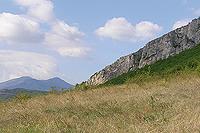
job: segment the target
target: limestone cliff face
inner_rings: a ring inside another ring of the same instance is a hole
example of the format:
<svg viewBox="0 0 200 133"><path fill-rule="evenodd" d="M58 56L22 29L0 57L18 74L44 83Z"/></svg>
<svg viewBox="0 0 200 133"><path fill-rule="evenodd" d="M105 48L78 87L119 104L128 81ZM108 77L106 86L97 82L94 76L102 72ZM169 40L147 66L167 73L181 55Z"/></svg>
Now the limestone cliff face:
<svg viewBox="0 0 200 133"><path fill-rule="evenodd" d="M122 57L112 64L106 67L102 70L94 74L87 82L87 84L92 85L97 85L106 82L108 80L118 76L131 70L138 68L140 60L142 56L142 49L137 52L123 57Z"/></svg>
<svg viewBox="0 0 200 133"><path fill-rule="evenodd" d="M166 34L161 37L154 40L146 44L143 48L136 52L126 56L122 57L112 64L106 67L102 70L96 73L92 76L90 78L86 83L90 85L96 85L104 83L109 80L120 75L129 71L134 70L137 68L141 68L147 65L154 63L159 60L168 58L169 56L173 56L187 49L189 49L195 46L200 43L200 17L199 19L195 19L190 23L187 25L170 32Z"/></svg>
<svg viewBox="0 0 200 133"><path fill-rule="evenodd" d="M163 36L148 43L147 43L143 49L143 51L139 66L139 68L141 68L148 64L151 64L161 59L165 59L171 56L178 54L183 51L187 49L191 48L195 46L199 43L200 43L200 19L196 19L186 26L182 27L168 33Z"/></svg>

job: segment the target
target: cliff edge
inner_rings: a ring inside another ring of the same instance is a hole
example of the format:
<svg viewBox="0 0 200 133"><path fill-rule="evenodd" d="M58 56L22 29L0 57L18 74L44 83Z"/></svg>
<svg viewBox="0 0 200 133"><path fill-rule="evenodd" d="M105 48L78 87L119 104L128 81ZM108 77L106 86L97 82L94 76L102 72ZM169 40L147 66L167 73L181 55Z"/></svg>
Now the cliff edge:
<svg viewBox="0 0 200 133"><path fill-rule="evenodd" d="M187 49L193 48L194 47L198 44L200 43L200 18L192 20L188 25L187 25L172 31L148 43L142 48L136 52L123 57L122 57L112 64L108 66L107 66L102 70L92 75L88 81L86 81L86 84L91 85L98 85L104 83L109 80L129 71L132 71L138 68L141 68L145 66L145 65L149 65L155 63L156 61L168 58L169 56L173 56Z"/></svg>

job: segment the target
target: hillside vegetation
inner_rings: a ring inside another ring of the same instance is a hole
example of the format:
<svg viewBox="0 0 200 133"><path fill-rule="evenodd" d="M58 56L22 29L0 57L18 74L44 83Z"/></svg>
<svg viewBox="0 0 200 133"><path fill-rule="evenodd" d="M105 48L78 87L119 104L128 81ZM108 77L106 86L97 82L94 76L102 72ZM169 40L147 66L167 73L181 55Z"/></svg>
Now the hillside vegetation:
<svg viewBox="0 0 200 133"><path fill-rule="evenodd" d="M134 71L129 72L110 80L105 83L104 85L108 86L111 85L117 85L127 83L138 83L151 80L151 81L157 79L166 78L166 79L170 78L175 75L182 74L186 74L186 75L191 73L200 73L200 45L197 45L197 46L191 49L186 50L176 55L163 60L161 60L151 65L148 65L141 69L138 69Z"/></svg>
<svg viewBox="0 0 200 133"><path fill-rule="evenodd" d="M200 88L200 77L192 75L185 78L179 76L168 81L164 80L159 80L152 82L144 83L143 85L133 84L127 84L84 91L77 91L66 92L62 94L50 94L46 96L42 96L29 99L18 100L0 104L0 132L5 133L11 133L15 132L24 133L30 132L33 133L48 132L53 133L70 132L88 132L92 133L97 132L101 133L106 132L114 133L117 132L134 132L138 133L147 132L172 132L176 133L191 132L200 132Z"/></svg>
<svg viewBox="0 0 200 133"><path fill-rule="evenodd" d="M61 93L52 93L48 95L30 98L14 99L8 102L0 102L0 132L11 133L15 132L24 133L30 132L33 133L44 133L42 132L59 133L85 132L94 133L113 133L118 132L122 133L126 132L133 133L144 133L149 132L156 133L161 132L165 133L172 132L177 133L192 132L200 132L200 78L199 74L200 68L200 46L197 46L178 55L151 65L139 70L125 74L108 82L103 85L96 87L91 87L81 86L81 88Z"/></svg>

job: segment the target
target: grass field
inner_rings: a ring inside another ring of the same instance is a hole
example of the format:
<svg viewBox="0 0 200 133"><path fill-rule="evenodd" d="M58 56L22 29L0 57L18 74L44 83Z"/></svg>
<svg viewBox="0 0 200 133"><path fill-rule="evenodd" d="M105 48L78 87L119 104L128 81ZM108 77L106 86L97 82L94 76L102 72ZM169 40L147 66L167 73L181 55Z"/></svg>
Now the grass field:
<svg viewBox="0 0 200 133"><path fill-rule="evenodd" d="M22 95L8 102L0 102L0 133L14 133L12 132L21 133L44 133L42 132L51 133L118 133L162 133L200 133L200 48L200 44L198 46L168 59L160 61L154 64L138 70L124 74L116 78L109 81L102 85L93 87L88 87L83 84L71 91L61 93L51 92L50 94L42 96L37 96L32 98Z"/></svg>
<svg viewBox="0 0 200 133"><path fill-rule="evenodd" d="M179 75L167 80L163 79L142 83L144 84L128 83L123 85L113 86L81 91L82 90L76 90L59 94L51 94L44 96L35 97L31 99L15 100L0 104L0 132L11 133L15 132L24 133L33 133L48 132L52 133L77 132L103 133L128 132L132 133L134 132L138 133L149 132L167 132L165 133L173 132L175 133L200 132L200 77L194 73L190 75Z"/></svg>

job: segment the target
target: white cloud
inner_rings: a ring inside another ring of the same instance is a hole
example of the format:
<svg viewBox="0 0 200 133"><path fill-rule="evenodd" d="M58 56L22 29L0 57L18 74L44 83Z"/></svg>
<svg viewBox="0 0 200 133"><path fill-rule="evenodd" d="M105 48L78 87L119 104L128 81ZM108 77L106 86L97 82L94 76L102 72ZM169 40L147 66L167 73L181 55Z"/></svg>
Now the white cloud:
<svg viewBox="0 0 200 133"><path fill-rule="evenodd" d="M114 40L125 41L137 41L149 39L154 37L162 28L158 25L148 21L143 21L135 25L132 24L125 19L126 18L121 17L119 18L114 18L106 22L106 24L102 27L99 28L95 31L98 36L103 37L110 38Z"/></svg>
<svg viewBox="0 0 200 133"><path fill-rule="evenodd" d="M90 48L85 47L85 46L82 40L84 33L80 32L78 28L76 27L70 26L67 24L63 22L58 20L52 26L52 27L51 31L46 33L45 38L45 44L47 45L52 49L58 52L59 54L63 56L76 57L80 57L86 55L89 49Z"/></svg>
<svg viewBox="0 0 200 133"><path fill-rule="evenodd" d="M51 0L15 0L17 3L19 5L27 8L27 15L35 18L42 21L50 21L54 19L54 15L53 8L54 8L53 4Z"/></svg>
<svg viewBox="0 0 200 133"><path fill-rule="evenodd" d="M56 75L57 73L57 66L53 58L47 55L35 53L27 52L23 52L7 50L0 50L0 81L3 81L19 77L24 76L30 76L34 78L41 79L46 79Z"/></svg>
<svg viewBox="0 0 200 133"><path fill-rule="evenodd" d="M43 44L45 44L53 50L57 52L62 56L71 57L80 57L86 55L90 48L86 48L85 44L83 43L83 39L84 33L80 32L78 28L74 26L71 26L63 22L55 17L54 16L53 8L54 6L51 0L15 0L17 3L19 5L27 8L27 15L30 17L40 20L39 22L44 22L52 27L48 30L50 31L45 33L45 39L43 40Z"/></svg>
<svg viewBox="0 0 200 133"><path fill-rule="evenodd" d="M189 19L183 19L185 20L180 20L174 23L173 27L171 28L174 30L183 26L187 25L190 21Z"/></svg>
<svg viewBox="0 0 200 133"><path fill-rule="evenodd" d="M84 56L88 53L89 49L85 45L83 40L84 34L83 32L80 32L78 28L74 26L71 26L54 17L53 4L51 0L15 0L17 3L19 5L26 8L28 10L22 15L17 15L9 13L4 13L0 14L0 41L1 41L15 45L22 44L20 43L26 44L35 43L43 45L44 43L49 48L57 52L62 56L71 57L80 57ZM45 30L40 27L41 23L50 26L49 31L45 32Z"/></svg>
<svg viewBox="0 0 200 133"><path fill-rule="evenodd" d="M43 38L43 36L41 32L40 31L40 25L36 22L26 17L18 15L10 14L12 13L4 13L0 14L0 40L3 41L10 43L34 43L41 42L41 41Z"/></svg>

